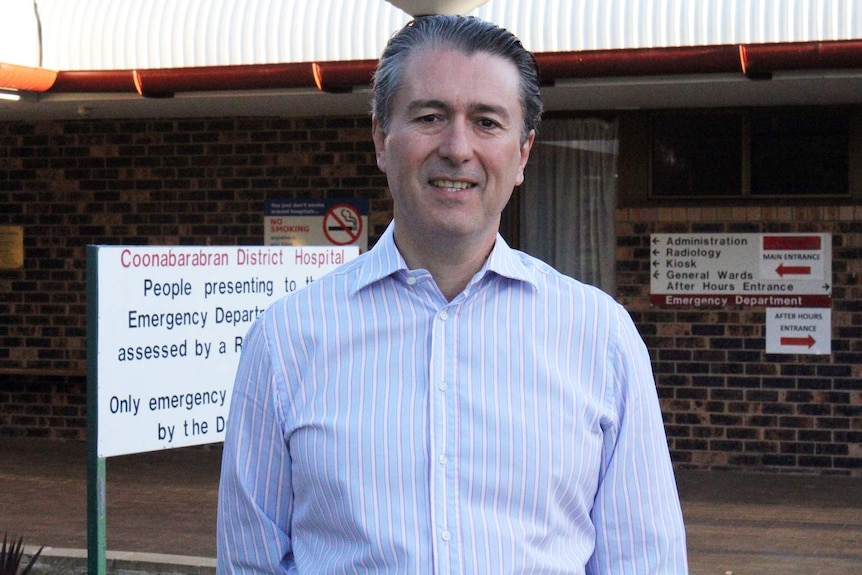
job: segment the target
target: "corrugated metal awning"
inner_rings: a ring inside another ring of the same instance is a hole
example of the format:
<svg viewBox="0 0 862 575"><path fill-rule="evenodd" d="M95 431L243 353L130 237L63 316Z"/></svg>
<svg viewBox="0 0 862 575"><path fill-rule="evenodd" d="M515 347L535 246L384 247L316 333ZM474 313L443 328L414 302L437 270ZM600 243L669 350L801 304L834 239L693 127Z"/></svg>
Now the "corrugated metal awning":
<svg viewBox="0 0 862 575"><path fill-rule="evenodd" d="M411 18L385 0L4 0L0 25L0 87L22 91L9 94L20 99L12 106L0 102L0 120L33 118L258 115L323 115L367 113L367 90L377 58L389 36ZM676 107L831 104L862 103L862 0L490 0L470 13L510 29L536 54L543 80L546 110L576 110L645 107Z"/></svg>
<svg viewBox="0 0 862 575"><path fill-rule="evenodd" d="M376 59L390 35L411 17L384 0L36 0L5 0L0 28L0 62L60 70L97 70L210 66ZM533 52L548 52L784 42L830 41L862 38L862 1L853 0L491 0L470 13L513 30Z"/></svg>

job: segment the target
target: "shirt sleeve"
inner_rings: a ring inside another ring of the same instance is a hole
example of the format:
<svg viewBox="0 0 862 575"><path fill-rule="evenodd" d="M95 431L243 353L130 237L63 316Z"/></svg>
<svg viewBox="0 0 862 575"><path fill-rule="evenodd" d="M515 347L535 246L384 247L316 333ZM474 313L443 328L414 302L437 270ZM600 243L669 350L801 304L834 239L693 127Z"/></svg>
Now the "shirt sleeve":
<svg viewBox="0 0 862 575"><path fill-rule="evenodd" d="M614 380L609 387L612 391L610 411L613 415L605 425L601 475L592 514L596 532L596 547L587 567L587 573L593 575L683 575L688 573L685 533L679 499L649 357L645 346L627 312L618 307L616 323L612 322L611 353Z"/></svg>
<svg viewBox="0 0 862 575"><path fill-rule="evenodd" d="M217 533L217 574L295 573L290 528L293 507L291 481L291 460L282 430L277 387L262 315L252 326L246 336L236 376L226 428L218 502Z"/></svg>

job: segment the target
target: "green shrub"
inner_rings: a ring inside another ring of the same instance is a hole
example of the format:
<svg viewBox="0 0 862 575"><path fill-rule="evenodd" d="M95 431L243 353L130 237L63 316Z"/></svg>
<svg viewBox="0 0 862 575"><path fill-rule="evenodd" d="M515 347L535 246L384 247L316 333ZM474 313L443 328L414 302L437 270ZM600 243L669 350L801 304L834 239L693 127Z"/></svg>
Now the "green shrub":
<svg viewBox="0 0 862 575"><path fill-rule="evenodd" d="M31 557L27 565L19 572L23 556L23 537L19 538L16 544L14 540L7 542L7 534L4 534L3 544L0 548L0 575L25 575L31 570L42 551L44 546L40 547L38 551Z"/></svg>

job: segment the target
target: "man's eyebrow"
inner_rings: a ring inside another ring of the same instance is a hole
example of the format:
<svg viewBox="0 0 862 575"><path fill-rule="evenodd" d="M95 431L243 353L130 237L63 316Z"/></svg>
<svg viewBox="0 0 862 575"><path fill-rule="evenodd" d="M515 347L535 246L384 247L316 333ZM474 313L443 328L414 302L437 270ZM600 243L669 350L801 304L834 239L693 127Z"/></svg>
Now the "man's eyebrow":
<svg viewBox="0 0 862 575"><path fill-rule="evenodd" d="M489 104L484 104L478 103L471 107L471 113L488 114L494 115L506 119L510 118L510 113L506 107Z"/></svg>
<svg viewBox="0 0 862 575"><path fill-rule="evenodd" d="M407 107L408 112L413 113L419 110L427 109L447 110L451 108L444 102L440 100L430 99L422 99L420 100L415 100L410 102Z"/></svg>
<svg viewBox="0 0 862 575"><path fill-rule="evenodd" d="M421 99L410 102L407 107L408 113L414 113L422 109L445 110L450 110L452 107L443 101L434 99ZM469 111L470 114L489 114L498 116L507 119L511 116L509 112L505 107L489 104L477 103L470 106Z"/></svg>

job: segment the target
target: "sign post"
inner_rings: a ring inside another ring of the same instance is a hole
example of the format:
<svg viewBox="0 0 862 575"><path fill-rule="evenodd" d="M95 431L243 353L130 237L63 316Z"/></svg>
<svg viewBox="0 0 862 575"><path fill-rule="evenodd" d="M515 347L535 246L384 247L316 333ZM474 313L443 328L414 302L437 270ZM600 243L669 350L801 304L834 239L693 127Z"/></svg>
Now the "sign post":
<svg viewBox="0 0 862 575"><path fill-rule="evenodd" d="M98 330L91 327L97 326L99 301L98 278L98 262L97 253L93 247L87 247L87 323L88 327L87 348L88 382L87 389L87 538L88 544L87 573L97 575L105 575L107 570L106 555L106 496L105 481L106 469L105 458L98 456Z"/></svg>
<svg viewBox="0 0 862 575"><path fill-rule="evenodd" d="M254 320L276 299L296 291L360 253L357 247L177 247L87 246L88 387L88 572L102 575L105 571L105 459L112 456L219 442L223 440L235 373L246 332ZM315 321L315 318L296 318L296 321Z"/></svg>

